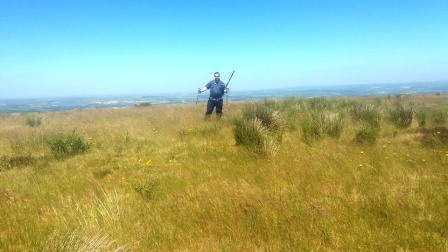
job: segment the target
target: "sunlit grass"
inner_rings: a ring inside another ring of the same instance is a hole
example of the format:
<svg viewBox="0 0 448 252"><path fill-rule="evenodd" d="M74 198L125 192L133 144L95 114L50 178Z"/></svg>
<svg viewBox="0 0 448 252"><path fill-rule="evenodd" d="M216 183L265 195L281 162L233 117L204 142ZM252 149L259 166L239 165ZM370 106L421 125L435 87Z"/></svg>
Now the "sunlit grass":
<svg viewBox="0 0 448 252"><path fill-rule="evenodd" d="M445 251L448 245L447 218L448 145L443 128L443 115L439 114L436 127L428 118L428 129L421 130L415 119L409 128L396 127L392 122L379 118L396 97L362 98L268 100L260 103L271 111L282 115L287 123L275 155L266 155L237 144L234 133L236 122L244 117L245 102L225 105L223 118L204 121L205 104L185 105L146 106L118 109L100 109L39 113L40 125L28 126L25 122L28 115L0 115L0 250L11 251L171 251L175 250L210 251L373 250L404 250ZM377 141L367 144L356 141L356 135L366 122L346 118L343 124L337 124L337 138L328 133L311 142L305 141L300 123L317 110L324 115L350 115L358 104L375 104L374 123L379 122ZM53 157L48 140L59 134L70 134L74 131L89 144L90 150L60 159ZM400 102L411 103L416 110L423 108L427 111L442 111L448 108L446 95L430 96L400 96ZM425 145L425 139L430 139L431 145Z"/></svg>

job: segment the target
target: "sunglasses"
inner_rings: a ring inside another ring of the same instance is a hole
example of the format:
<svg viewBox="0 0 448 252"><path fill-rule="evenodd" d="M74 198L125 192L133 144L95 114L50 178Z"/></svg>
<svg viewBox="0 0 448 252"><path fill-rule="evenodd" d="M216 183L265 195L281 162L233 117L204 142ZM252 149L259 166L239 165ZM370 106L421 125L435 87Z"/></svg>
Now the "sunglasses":
<svg viewBox="0 0 448 252"><path fill-rule="evenodd" d="M218 78L221 76L216 76L216 75L213 77Z"/></svg>

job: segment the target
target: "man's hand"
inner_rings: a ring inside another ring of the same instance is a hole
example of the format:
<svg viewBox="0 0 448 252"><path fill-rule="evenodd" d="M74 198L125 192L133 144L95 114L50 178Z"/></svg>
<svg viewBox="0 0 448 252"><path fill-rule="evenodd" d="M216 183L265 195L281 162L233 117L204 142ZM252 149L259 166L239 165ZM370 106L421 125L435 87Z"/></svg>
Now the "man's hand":
<svg viewBox="0 0 448 252"><path fill-rule="evenodd" d="M198 92L200 95L201 91L201 88L198 88Z"/></svg>
<svg viewBox="0 0 448 252"><path fill-rule="evenodd" d="M229 88L225 88L224 91L225 93L229 93L230 91L230 89Z"/></svg>

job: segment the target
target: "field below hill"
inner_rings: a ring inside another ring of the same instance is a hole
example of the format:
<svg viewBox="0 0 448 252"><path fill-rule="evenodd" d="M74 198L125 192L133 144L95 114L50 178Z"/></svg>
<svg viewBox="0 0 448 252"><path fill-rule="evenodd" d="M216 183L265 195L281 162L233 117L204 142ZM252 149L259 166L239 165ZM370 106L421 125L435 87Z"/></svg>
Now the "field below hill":
<svg viewBox="0 0 448 252"><path fill-rule="evenodd" d="M320 250L447 251L448 245L448 94L432 95L405 95L338 98L292 98L277 100L268 99L257 102L232 102L224 104L223 117L219 120L214 116L204 121L205 103L197 104L143 106L115 109L99 109L0 115L0 251L281 251Z"/></svg>

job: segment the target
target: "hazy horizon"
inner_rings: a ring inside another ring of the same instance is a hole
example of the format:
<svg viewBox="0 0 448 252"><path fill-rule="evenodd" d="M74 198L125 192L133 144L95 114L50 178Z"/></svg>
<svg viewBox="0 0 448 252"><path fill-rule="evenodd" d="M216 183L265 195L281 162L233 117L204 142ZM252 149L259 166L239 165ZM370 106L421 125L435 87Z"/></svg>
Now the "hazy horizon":
<svg viewBox="0 0 448 252"><path fill-rule="evenodd" d="M210 94L206 93L199 95L195 92L179 92L181 93L144 94L146 93L134 94L102 95L59 97L24 98L16 99L0 99L0 113L17 113L72 110L77 109L102 108L117 108L143 105L202 103L206 103ZM226 103L229 101L252 101L266 99L281 99L293 97L301 98L324 97L338 97L371 96L376 95L383 96L401 94L399 95L418 94L448 94L448 81L437 81L439 82L384 84L345 85L325 86L317 86L281 88L239 91L232 92L225 97Z"/></svg>
<svg viewBox="0 0 448 252"><path fill-rule="evenodd" d="M234 87L229 84L229 87L231 91L231 94L237 92L245 92L256 91L260 92L264 91L273 90L300 89L301 88L306 89L333 88L353 86L369 86L378 85L379 87L386 86L418 85L425 85L426 83L435 84L441 83L448 84L448 80L436 80L432 81L416 81L397 83L363 83L335 84L307 85L265 88L263 87L254 88ZM69 95L71 94L63 95L46 95L44 94L40 96L21 96L13 97L3 96L3 94L0 94L0 100L14 100L41 99L58 99L73 98L106 97L114 97L139 96L152 95L156 96L159 95L164 96L171 95L188 94L190 93L196 95L196 90L176 90L172 92L163 91L155 92L135 92L113 93L107 93L89 94L81 95L77 94Z"/></svg>

